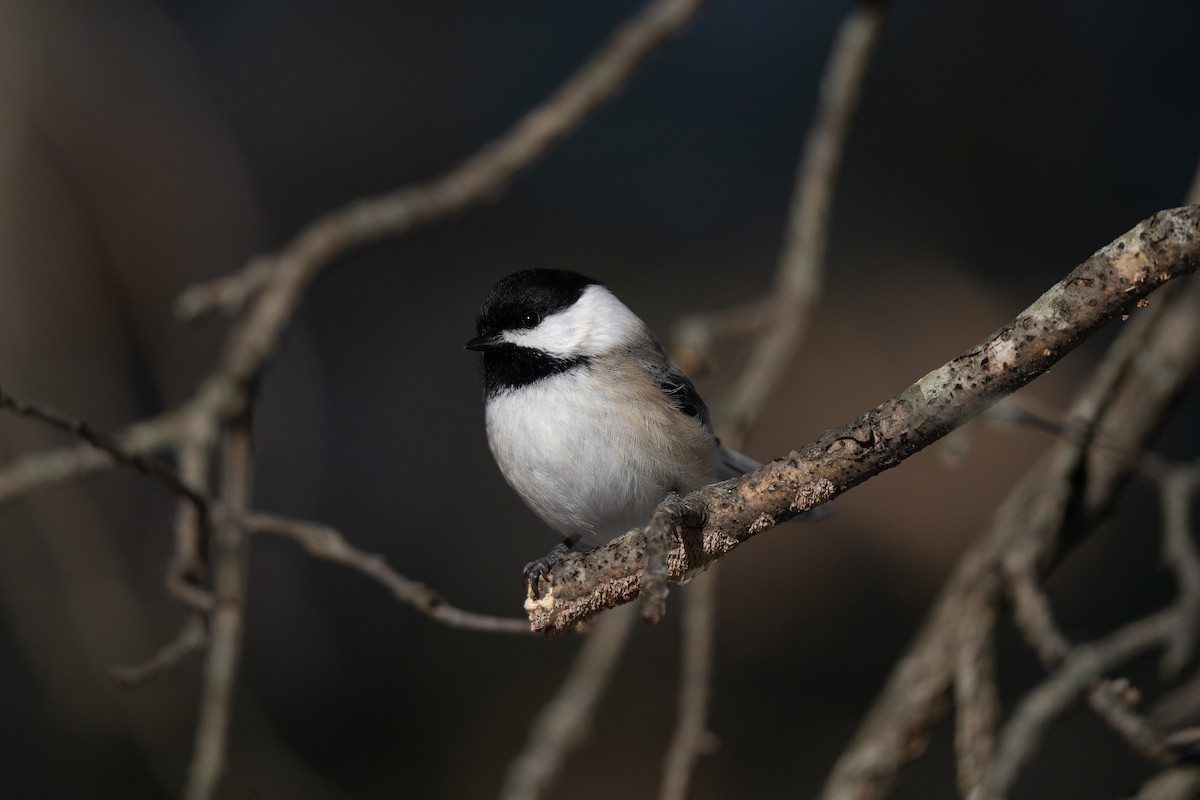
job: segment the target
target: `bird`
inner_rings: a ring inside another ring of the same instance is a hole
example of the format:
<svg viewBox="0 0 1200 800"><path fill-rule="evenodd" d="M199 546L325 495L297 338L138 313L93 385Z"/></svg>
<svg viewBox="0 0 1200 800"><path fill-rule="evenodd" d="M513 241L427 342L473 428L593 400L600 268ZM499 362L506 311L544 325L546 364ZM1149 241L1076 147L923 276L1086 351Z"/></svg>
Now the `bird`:
<svg viewBox="0 0 1200 800"><path fill-rule="evenodd" d="M751 472L761 463L720 443L714 432L710 412L691 380L667 355L650 328L600 281L568 270L527 269L505 276L490 289L477 317L476 334L464 348L481 353L486 435L491 453L507 483L542 521L564 538L552 551L525 566L524 579L536 596L538 583L565 552L597 547L634 528L645 525L656 507L671 495L684 495L702 486ZM828 515L828 505L806 513L811 521Z"/></svg>

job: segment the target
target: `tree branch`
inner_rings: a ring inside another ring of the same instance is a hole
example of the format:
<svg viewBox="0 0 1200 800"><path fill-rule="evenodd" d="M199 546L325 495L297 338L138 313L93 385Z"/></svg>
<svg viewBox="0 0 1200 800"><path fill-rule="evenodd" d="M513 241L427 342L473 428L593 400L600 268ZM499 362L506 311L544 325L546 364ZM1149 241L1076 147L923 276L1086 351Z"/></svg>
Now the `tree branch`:
<svg viewBox="0 0 1200 800"><path fill-rule="evenodd" d="M920 379L900 395L867 412L849 424L825 433L818 441L740 478L705 487L678 501L690 518L703 520L703 524L678 531L668 555L668 577L674 581L707 566L749 538L822 503L904 460L1006 395L1033 380L1107 321L1132 311L1141 299L1170 279L1194 272L1200 264L1200 205L1159 212L1096 253L985 342ZM644 557L641 533L635 530L593 551L569 554L556 565L549 590L539 599L527 598L526 610L535 629L553 635L638 595ZM660 523L663 508L652 517L651 526Z"/></svg>
<svg viewBox="0 0 1200 800"><path fill-rule="evenodd" d="M1200 362L1200 283L1193 281L1163 292L1159 300L1128 323L1079 394L1068 417L1070 435L1062 437L997 510L987 535L963 557L908 652L902 657L852 743L839 758L821 796L825 800L864 800L885 796L900 769L917 755L942 711L953 671L954 639L964 609L975 607L971 598L998 598L1004 587L1004 564L1016 552L1026 550L1042 571L1068 546L1065 535L1081 540L1103 517L1119 488L1140 462L1143 448L1161 424L1164 414L1183 390Z"/></svg>
<svg viewBox="0 0 1200 800"><path fill-rule="evenodd" d="M278 303L265 304L258 312L264 343L275 340L274 316L289 317L293 298L321 267L346 250L383 237L393 236L429 222L446 218L496 194L586 120L594 111L617 94L644 60L666 41L680 32L705 4L705 0L654 0L618 29L600 49L541 104L522 116L508 132L438 179L358 201L315 222L278 255L255 258L244 270L213 282L186 290L178 300L177 314L188 319L221 307L230 312L241 307L252 294L267 287L279 293Z"/></svg>
<svg viewBox="0 0 1200 800"><path fill-rule="evenodd" d="M1178 612L1172 609L1160 612L1122 628L1101 642L1079 646L1072 651L1056 674L1030 693L1016 708L1001 737L995 760L975 791L970 796L970 800L998 800L1006 795L1021 767L1035 750L1047 725L1105 673L1150 648L1163 643L1177 623Z"/></svg>
<svg viewBox="0 0 1200 800"><path fill-rule="evenodd" d="M552 699L542 710L532 724L529 739L524 750L515 758L508 771L500 795L503 800L531 800L543 795L550 782L561 767L568 753L582 742L598 701L609 681L623 651L636 616L631 608L626 608L599 621L580 647L568 676Z"/></svg>
<svg viewBox="0 0 1200 800"><path fill-rule="evenodd" d="M1192 766L1182 766L1164 771L1141 787L1137 794L1132 800L1193 800L1200 795L1200 767Z"/></svg>
<svg viewBox="0 0 1200 800"><path fill-rule="evenodd" d="M664 772L659 794L660 800L685 800L693 771L700 756L715 747L715 736L709 732L707 718L710 699L715 646L716 592L716 574L706 573L698 576L692 581L685 599L683 615L683 646L681 654L681 682L679 690L679 712L676 727L664 761Z"/></svg>
<svg viewBox="0 0 1200 800"><path fill-rule="evenodd" d="M753 351L731 394L720 407L717 426L724 434L744 434L799 346L811 315L811 308L820 295L833 200L850 127L857 109L865 78L880 37L890 0L861 0L840 27L822 76L819 101L798 169L784 244L770 302L760 319L770 326Z"/></svg>
<svg viewBox="0 0 1200 800"><path fill-rule="evenodd" d="M1164 536L1163 559L1175 575L1178 591L1178 606L1181 612L1179 625L1172 635L1162 663L1162 674L1171 677L1176 676L1190 659L1195 649L1197 623L1200 619L1200 554L1193 539L1191 505L1196 488L1200 481L1200 469L1195 464L1168 469L1159 477L1160 493L1164 517Z"/></svg>
<svg viewBox="0 0 1200 800"><path fill-rule="evenodd" d="M211 637L205 669L194 750L183 793L184 800L208 800L215 792L225 765L228 736L244 627L248 552L245 529L236 522L226 519L215 527L213 539L213 589L216 603L210 617ZM222 468L221 494L226 506L236 512L243 512L250 504L253 469L252 447L248 421L232 423L225 434Z"/></svg>
<svg viewBox="0 0 1200 800"><path fill-rule="evenodd" d="M207 498L183 481L172 468L155 458L128 449L118 440L94 428L86 422L41 404L17 398L0 387L0 408L6 408L20 415L40 421L83 440L96 450L105 454L115 462L143 473L164 484L174 492L188 499L194 507L203 510L207 503Z"/></svg>
<svg viewBox="0 0 1200 800"><path fill-rule="evenodd" d="M140 688L171 669L187 657L204 649L208 643L208 636L203 615L196 613L192 613L177 637L169 642L150 658L140 664L114 667L110 672L110 677L119 687L130 690Z"/></svg>
<svg viewBox="0 0 1200 800"><path fill-rule="evenodd" d="M450 604L430 587L405 577L392 569L381 555L361 551L352 545L335 529L316 523L290 519L266 513L250 513L230 516L232 520L253 533L280 537L294 541L314 558L339 564L362 573L386 587L397 599L436 621L454 627L477 631L514 634L530 634L528 623L524 619L496 617L463 610ZM217 508L214 515L219 521L227 513L225 509Z"/></svg>
<svg viewBox="0 0 1200 800"><path fill-rule="evenodd" d="M976 785L991 763L994 754L997 722L1000 716L1000 705L994 677L995 667L993 629L997 614L994 598L985 595L973 598L975 606L963 614L957 634L957 657L955 661L954 690L956 714L955 745L957 759L959 792L964 796Z"/></svg>
<svg viewBox="0 0 1200 800"><path fill-rule="evenodd" d="M1133 707L1141 698L1140 692L1125 677L1116 679L1097 681L1088 692L1088 703L1098 715L1103 720L1129 744L1132 749L1146 760L1166 766L1173 765L1179 758L1169 736L1155 728L1149 719L1135 711Z"/></svg>
<svg viewBox="0 0 1200 800"><path fill-rule="evenodd" d="M102 450L86 444L80 444L42 450L20 456L0 469L0 506L36 489L62 482L93 472L113 467L116 462ZM177 442L188 438L188 419L178 411L171 411L134 424L110 436L110 440L127 453L145 456L169 450Z"/></svg>

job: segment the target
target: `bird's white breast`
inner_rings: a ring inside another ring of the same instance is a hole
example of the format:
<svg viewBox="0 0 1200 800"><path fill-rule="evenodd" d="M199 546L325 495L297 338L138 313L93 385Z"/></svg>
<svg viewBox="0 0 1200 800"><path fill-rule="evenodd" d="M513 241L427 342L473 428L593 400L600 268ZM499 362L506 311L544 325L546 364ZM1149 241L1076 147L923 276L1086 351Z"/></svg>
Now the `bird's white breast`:
<svg viewBox="0 0 1200 800"><path fill-rule="evenodd" d="M489 398L485 414L490 448L507 481L545 522L566 537L593 547L647 521L652 510L671 491L686 493L712 479L716 442L701 422L668 406L659 389L639 367L602 358L517 389L502 391Z"/></svg>

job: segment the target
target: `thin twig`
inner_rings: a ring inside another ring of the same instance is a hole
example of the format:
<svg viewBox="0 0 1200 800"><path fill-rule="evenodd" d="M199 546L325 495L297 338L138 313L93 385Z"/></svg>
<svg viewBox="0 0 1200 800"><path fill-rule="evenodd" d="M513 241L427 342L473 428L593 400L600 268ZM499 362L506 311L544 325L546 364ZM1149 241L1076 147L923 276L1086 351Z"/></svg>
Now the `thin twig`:
<svg viewBox="0 0 1200 800"><path fill-rule="evenodd" d="M1100 642L1076 646L1053 676L1030 692L1016 708L1001 735L995 759L972 796L971 800L994 800L1005 797L1022 767L1037 748L1048 724L1104 674L1148 650L1163 643L1177 623L1178 612L1172 609L1159 612L1122 628Z"/></svg>
<svg viewBox="0 0 1200 800"><path fill-rule="evenodd" d="M1070 653L1071 645L1054 620L1049 600L1037 583L1036 565L1031 562L1032 553L1028 550L1020 550L1006 558L1003 565L1009 595L1012 601L1014 621L1045 667L1055 667ZM1058 509L1065 514L1065 504L1055 504Z"/></svg>
<svg viewBox="0 0 1200 800"><path fill-rule="evenodd" d="M1126 678L1096 681L1088 693L1088 701L1093 710L1139 754L1146 760L1166 766L1173 764L1177 759L1169 742L1169 737L1157 729L1150 720L1135 711L1132 707L1140 700L1140 693Z"/></svg>
<svg viewBox="0 0 1200 800"><path fill-rule="evenodd" d="M213 587L217 602L211 616L211 637L205 669L194 750L183 793L184 800L208 800L215 792L225 766L228 737L245 615L247 546L245 530L235 522L226 519L215 526L212 545ZM230 425L225 434L222 460L221 493L226 507L234 511L242 511L250 505L253 456L248 422L240 421Z"/></svg>
<svg viewBox="0 0 1200 800"><path fill-rule="evenodd" d="M90 446L82 449L68 448L45 452L41 461L31 459L15 465L0 476L0 486L5 486L5 478L12 478L6 489L0 488L0 498L13 496L32 487L79 474L103 461L135 470L154 479L182 498L179 518L197 531L192 535L198 540L211 500L202 489L203 466L186 457L180 462L184 472L177 472L168 464L135 448L137 438L155 438L148 433L185 428L175 415L164 415L137 430L131 429L123 435L114 436L101 431L85 421L40 403L23 400L0 388L0 407L46 424L84 440ZM212 610L213 597L194 583L197 560L194 554L198 545L193 544L191 557L182 561L179 552L167 571L166 582L169 591L184 604L198 611ZM197 445L190 440L180 448L184 454L195 454Z"/></svg>
<svg viewBox="0 0 1200 800"><path fill-rule="evenodd" d="M113 667L110 671L110 677L119 687L132 690L143 686L153 681L191 655L204 649L209 641L203 615L193 612L188 618L178 635L147 660L139 664Z"/></svg>
<svg viewBox="0 0 1200 800"><path fill-rule="evenodd" d="M627 607L606 615L597 622L579 649L568 675L551 701L545 705L532 724L526 746L510 765L500 795L503 800L530 800L544 795L552 779L560 770L568 754L580 744L595 713L596 705L609 681L625 647L636 616L632 607Z"/></svg>
<svg viewBox="0 0 1200 800"><path fill-rule="evenodd" d="M311 556L353 569L377 581L389 590L396 599L411 606L431 619L450 626L474 631L515 634L528 634L532 631L525 619L496 617L462 610L450 604L430 587L407 578L394 571L380 555L359 550L352 545L334 528L316 523L290 519L266 513L249 513L231 516L232 520L252 533L275 536L295 541ZM225 518L225 509L219 508L214 512L218 521Z"/></svg>
<svg viewBox="0 0 1200 800"><path fill-rule="evenodd" d="M710 571L701 574L691 581L684 599L683 626L683 645L681 655L681 681L679 693L679 714L673 735L664 760L664 773L659 795L660 800L684 800L699 756L715 748L716 738L707 730L707 718L710 699L715 646L716 589L717 585L716 575Z"/></svg>
<svg viewBox="0 0 1200 800"><path fill-rule="evenodd" d="M20 399L0 387L0 408L6 408L20 415L40 421L83 440L115 461L151 477L167 486L174 492L187 498L198 509L203 510L207 503L207 498L182 481L174 470L160 460L129 449L116 439L94 428L83 420L73 417L43 404Z"/></svg>
<svg viewBox="0 0 1200 800"><path fill-rule="evenodd" d="M1018 556L1005 559L1004 568L1014 606L1014 620L1045 666L1055 668L1070 658L1077 650L1070 645L1054 618L1049 599L1037 583L1035 567L1026 560L1032 550L1017 550ZM1109 727L1124 738L1133 750L1152 762L1168 765L1174 762L1174 755L1167 743L1167 736L1156 728L1153 723L1132 709L1141 694L1127 679L1096 681L1087 695L1089 705ZM1176 631L1188 625L1186 611L1177 603ZM1168 650L1176 636L1167 637Z"/></svg>
<svg viewBox="0 0 1200 800"><path fill-rule="evenodd" d="M190 606L210 612L214 604L213 594L197 586L205 571L203 551L206 545L210 520L208 515L200 513L195 505L189 502L180 502L176 508L174 554L167 567L165 581L169 591ZM180 444L177 450L181 481L207 493L209 486L210 450L208 443L192 439Z"/></svg>
<svg viewBox="0 0 1200 800"><path fill-rule="evenodd" d="M775 318L777 299L769 293L761 297L736 306L715 311L691 314L680 319L674 326L671 353L672 360L687 374L694 379L704 377L711 365L711 354L716 343L739 338L761 330Z"/></svg>
<svg viewBox="0 0 1200 800"><path fill-rule="evenodd" d="M114 466L116 462L110 455L90 445L80 444L41 450L20 456L0 469L0 506L32 491ZM144 456L168 451L178 442L187 438L188 421L183 413L170 411L129 426L109 438L128 453Z"/></svg>

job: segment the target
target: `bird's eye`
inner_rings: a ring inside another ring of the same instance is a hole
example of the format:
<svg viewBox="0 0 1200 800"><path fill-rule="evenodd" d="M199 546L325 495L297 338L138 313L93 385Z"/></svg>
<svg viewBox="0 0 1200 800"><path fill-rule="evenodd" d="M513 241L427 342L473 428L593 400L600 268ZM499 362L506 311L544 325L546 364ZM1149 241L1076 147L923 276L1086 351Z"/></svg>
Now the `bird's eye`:
<svg viewBox="0 0 1200 800"><path fill-rule="evenodd" d="M533 312L528 312L522 317L521 322L522 327L527 328L531 328L535 327L541 322L541 316Z"/></svg>

